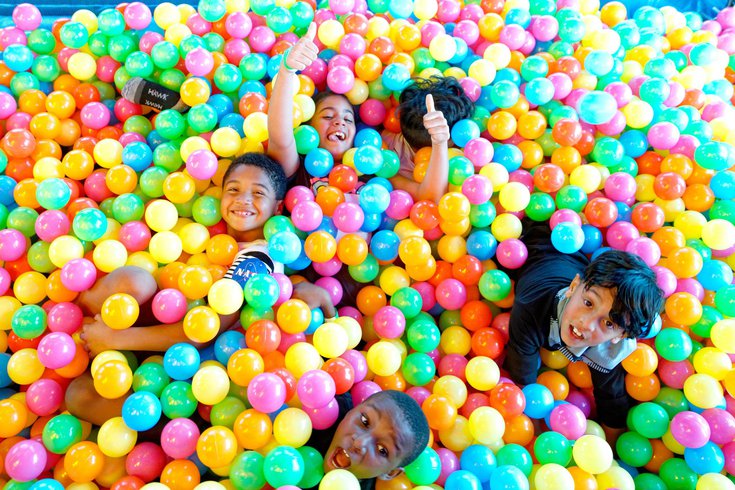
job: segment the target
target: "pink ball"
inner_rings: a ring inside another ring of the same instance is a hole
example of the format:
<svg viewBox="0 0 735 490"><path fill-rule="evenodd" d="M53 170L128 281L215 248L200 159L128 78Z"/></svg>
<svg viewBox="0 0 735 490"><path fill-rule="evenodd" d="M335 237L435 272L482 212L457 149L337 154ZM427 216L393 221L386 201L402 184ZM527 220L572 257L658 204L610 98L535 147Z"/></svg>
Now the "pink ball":
<svg viewBox="0 0 735 490"><path fill-rule="evenodd" d="M186 69L194 76L205 76L211 72L214 67L214 59L211 52L203 48L195 48L186 55L185 62Z"/></svg>
<svg viewBox="0 0 735 490"><path fill-rule="evenodd" d="M443 486L449 476L454 472L460 469L460 463L458 458L455 453L448 449L444 448L439 448L436 452L439 457L441 465L441 470L440 475L435 483L441 486Z"/></svg>
<svg viewBox="0 0 735 490"><path fill-rule="evenodd" d="M295 186L288 190L284 199L284 204L286 208L289 212L293 212L294 207L300 202L309 201L313 201L315 200L313 192L308 188L304 186Z"/></svg>
<svg viewBox="0 0 735 490"><path fill-rule="evenodd" d="M405 331L406 323L403 313L397 308L393 306L384 306L377 311L373 318L373 327L377 335L382 338L392 339L396 339L401 337Z"/></svg>
<svg viewBox="0 0 735 490"><path fill-rule="evenodd" d="M314 282L314 284L326 290L329 295L332 302L335 306L341 302L344 292L343 288L340 282L336 278L332 277L321 277Z"/></svg>
<svg viewBox="0 0 735 490"><path fill-rule="evenodd" d="M555 38L559 29L559 25L557 20L555 17L548 15L541 15L532 20L530 27L531 34L533 35L536 40L543 42L549 41Z"/></svg>
<svg viewBox="0 0 735 490"><path fill-rule="evenodd" d="M662 382L669 387L677 389L682 389L687 378L695 372L691 362L687 360L675 362L659 359L658 374Z"/></svg>
<svg viewBox="0 0 735 490"><path fill-rule="evenodd" d="M413 199L408 192L401 190L394 190L390 192L390 200L389 205L385 212L387 216L393 219L400 220L407 218L410 214L410 210L414 203Z"/></svg>
<svg viewBox="0 0 735 490"><path fill-rule="evenodd" d="M573 86L572 80L568 75L564 73L559 72L557 73L550 74L547 78L551 81L554 88L554 100L561 100L567 97L571 93Z"/></svg>
<svg viewBox="0 0 735 490"><path fill-rule="evenodd" d="M96 281L97 275L96 269L93 263L87 259L83 258L73 259L66 263L62 268L60 278L63 286L72 291L79 292L84 291L92 287Z"/></svg>
<svg viewBox="0 0 735 490"><path fill-rule="evenodd" d="M370 396L375 393L382 391L379 385L372 381L361 381L356 383L350 391L353 401L353 406L357 406L366 400Z"/></svg>
<svg viewBox="0 0 735 490"><path fill-rule="evenodd" d="M494 154L494 149L491 142L484 138L474 138L467 143L464 148L464 156L470 160L476 168L481 167L491 162Z"/></svg>
<svg viewBox="0 0 735 490"><path fill-rule="evenodd" d="M272 373L267 372L256 375L248 386L247 391L248 400L252 407L263 413L270 413L275 411L281 407L285 401L286 397L286 387L284 381L278 376Z"/></svg>
<svg viewBox="0 0 735 490"><path fill-rule="evenodd" d="M566 401L580 409L582 413L585 417L589 417L591 413L591 401L589 397L584 393L580 391L574 390L570 390L570 391L566 399Z"/></svg>
<svg viewBox="0 0 735 490"><path fill-rule="evenodd" d="M156 32L150 31L146 31L141 37L139 44L139 49L145 53L150 54L152 50L153 46L159 42L163 41L164 37L160 34Z"/></svg>
<svg viewBox="0 0 735 490"><path fill-rule="evenodd" d="M23 30L12 26L8 26L0 30L0 47L5 48L13 44L18 44L27 45L27 36Z"/></svg>
<svg viewBox="0 0 735 490"><path fill-rule="evenodd" d="M442 357L438 363L437 370L439 376L443 376L452 375L466 382L466 375L465 373L468 362L467 358L459 354L449 354Z"/></svg>
<svg viewBox="0 0 735 490"><path fill-rule="evenodd" d="M110 113L106 106L100 102L89 102L82 107L80 115L82 123L86 126L93 129L100 129L108 125L110 121Z"/></svg>
<svg viewBox="0 0 735 490"><path fill-rule="evenodd" d="M0 230L0 260L8 262L18 260L26 252L27 240L25 236L20 231L13 229Z"/></svg>
<svg viewBox="0 0 735 490"><path fill-rule="evenodd" d="M710 440L716 444L721 445L735 440L735 417L725 410L719 408L705 409L701 415L707 422L710 427L711 436Z"/></svg>
<svg viewBox="0 0 735 490"><path fill-rule="evenodd" d="M26 403L30 411L39 416L47 416L52 414L58 410L63 400L65 391L57 381L46 378L41 378L30 385L26 393Z"/></svg>
<svg viewBox="0 0 735 490"><path fill-rule="evenodd" d="M344 36L340 42L339 51L342 54L350 57L353 61L365 53L367 45L366 41L363 37L356 33L349 33Z"/></svg>
<svg viewBox="0 0 735 490"><path fill-rule="evenodd" d="M151 238L151 232L147 225L141 221L130 221L121 226L118 237L118 239L126 248L130 253L144 250L147 248Z"/></svg>
<svg viewBox="0 0 735 490"><path fill-rule="evenodd" d="M597 125L598 131L603 134L609 136L614 136L620 134L624 130L626 126L626 122L625 117L620 111L616 111L612 118L608 122L601 124Z"/></svg>
<svg viewBox="0 0 735 490"><path fill-rule="evenodd" d="M670 428L671 433L675 440L685 447L694 449L702 447L709 441L711 434L710 428L704 417L694 412L688 411L684 411L676 414L671 421Z"/></svg>
<svg viewBox="0 0 735 490"><path fill-rule="evenodd" d="M303 374L297 383L297 392L300 400L304 406L314 408L324 407L333 400L336 393L336 388L334 380L326 371L320 370L310 370Z"/></svg>
<svg viewBox="0 0 735 490"><path fill-rule="evenodd" d="M623 82L614 82L609 84L605 87L603 91L613 96L616 101L618 107L620 108L628 104L632 97L632 91L629 85L628 85Z"/></svg>
<svg viewBox="0 0 735 490"><path fill-rule="evenodd" d="M293 290L293 285L289 277L281 273L274 273L272 276L277 282L279 286L279 297L275 304L276 307L291 298Z"/></svg>
<svg viewBox="0 0 735 490"><path fill-rule="evenodd" d="M637 185L634 178L629 174L622 172L617 172L612 174L605 180L604 189L606 197L613 200L613 201L622 202L634 196L636 191Z"/></svg>
<svg viewBox="0 0 735 490"><path fill-rule="evenodd" d="M233 12L227 16L225 23L225 28L227 32L232 38L243 39L249 35L252 29L252 22L249 16L243 12Z"/></svg>
<svg viewBox="0 0 735 490"><path fill-rule="evenodd" d="M294 334L290 334L282 332L281 336L281 340L278 347L278 351L284 354L284 355L291 346L297 343L306 341L306 335L302 332Z"/></svg>
<svg viewBox="0 0 735 490"><path fill-rule="evenodd" d="M9 131L13 129L28 129L30 124L31 115L24 112L16 112L7 118L6 125L6 130Z"/></svg>
<svg viewBox="0 0 735 490"><path fill-rule="evenodd" d="M309 77L314 83L318 87L322 87L326 81L327 73L327 64L323 59L318 59L304 70L301 73Z"/></svg>
<svg viewBox="0 0 735 490"><path fill-rule="evenodd" d="M136 142L140 142L145 143L146 141L145 137L142 134L130 132L128 132L121 135L118 141L125 147L131 143Z"/></svg>
<svg viewBox="0 0 735 490"><path fill-rule="evenodd" d="M725 456L725 465L724 469L731 474L735 474L735 441L729 442L722 447L724 458Z"/></svg>
<svg viewBox="0 0 735 490"><path fill-rule="evenodd" d="M0 296L3 296L9 289L12 283L12 280L10 274L4 267L0 267Z"/></svg>
<svg viewBox="0 0 735 490"><path fill-rule="evenodd" d="M465 41L469 47L477 42L480 36L479 29L476 22L472 22L471 20L462 20L456 24L452 35Z"/></svg>
<svg viewBox="0 0 735 490"><path fill-rule="evenodd" d="M485 175L476 174L467 178L462 184L462 192L468 199L471 204L478 205L489 201L493 193L493 184Z"/></svg>
<svg viewBox="0 0 735 490"><path fill-rule="evenodd" d="M384 105L380 100L374 99L368 99L360 105L359 111L360 119L366 124L372 126L376 126L383 123L387 113L387 111Z"/></svg>
<svg viewBox="0 0 735 490"><path fill-rule="evenodd" d="M114 115L119 121L124 122L130 117L134 115L142 115L142 107L135 103L123 98L119 98L115 103L114 110Z"/></svg>
<svg viewBox="0 0 735 490"><path fill-rule="evenodd" d="M550 427L552 430L560 433L570 440L575 440L584 435L587 425L587 421L585 416L581 409L570 403L559 405L552 410L550 417Z"/></svg>
<svg viewBox="0 0 735 490"><path fill-rule="evenodd" d="M354 60L350 57L346 55L342 54L337 54L330 59L327 66L330 71L335 68L339 66L345 67L354 72Z"/></svg>
<svg viewBox="0 0 735 490"><path fill-rule="evenodd" d="M38 358L42 365L50 369L58 369L68 365L75 357L77 348L75 342L69 334L64 332L52 332L45 335L41 340L37 348Z"/></svg>
<svg viewBox="0 0 735 490"><path fill-rule="evenodd" d="M436 296L435 289L433 285L427 282L417 282L411 285L422 297L422 311L428 311L432 309L436 304Z"/></svg>
<svg viewBox="0 0 735 490"><path fill-rule="evenodd" d="M170 457L176 459L185 459L192 455L196 450L196 444L200 435L200 431L197 425L192 420L185 418L176 418L168 422L164 427L161 433L160 444L164 452Z"/></svg>
<svg viewBox="0 0 735 490"><path fill-rule="evenodd" d="M430 391L424 387L412 386L405 392L412 398L421 406L426 399L431 395Z"/></svg>
<svg viewBox="0 0 735 490"><path fill-rule="evenodd" d="M316 430L323 430L329 428L336 422L339 417L339 405L336 399L332 399L328 404L322 407L315 408L303 407L304 410L311 420L313 429Z"/></svg>
<svg viewBox="0 0 735 490"><path fill-rule="evenodd" d="M32 31L36 29L41 25L42 19L42 15L39 9L35 5L28 3L23 3L16 6L12 14L13 23L20 29L26 31Z"/></svg>
<svg viewBox="0 0 735 490"><path fill-rule="evenodd" d="M457 279L449 278L443 280L437 287L435 293L437 301L445 310L456 310L461 308L466 303L467 297L467 293L465 285Z"/></svg>
<svg viewBox="0 0 735 490"><path fill-rule="evenodd" d="M123 12L124 19L127 25L132 29L142 30L148 27L152 19L152 15L148 6L140 2L132 2L126 6Z"/></svg>
<svg viewBox="0 0 735 490"><path fill-rule="evenodd" d="M355 0L329 0L329 9L337 15L344 15L350 13L354 8L355 4Z"/></svg>
<svg viewBox="0 0 735 490"><path fill-rule="evenodd" d="M676 291L677 283L677 279L673 272L672 272L667 268L660 266L653 266L652 269L656 275L656 281L658 286L663 292L665 299Z"/></svg>
<svg viewBox="0 0 735 490"><path fill-rule="evenodd" d="M231 38L225 44L224 49L224 53L230 63L238 65L244 57L251 53L250 48L247 42L239 38Z"/></svg>
<svg viewBox="0 0 735 490"><path fill-rule="evenodd" d="M310 232L315 230L322 224L323 214L321 207L315 201L302 201L295 205L291 212L291 219L295 227L301 231Z"/></svg>
<svg viewBox="0 0 735 490"><path fill-rule="evenodd" d="M186 169L193 178L201 180L209 180L214 176L218 168L218 160L216 156L211 150L201 149L192 152L187 159L186 164Z"/></svg>
<svg viewBox="0 0 735 490"><path fill-rule="evenodd" d="M359 231L364 222L364 212L358 203L344 202L336 206L332 216L332 220L337 229L345 233L353 233Z"/></svg>
<svg viewBox="0 0 735 490"><path fill-rule="evenodd" d="M83 312L79 306L70 302L61 302L56 304L48 311L47 318L47 327L52 332L62 332L71 335L75 333L81 328L83 321Z"/></svg>
<svg viewBox="0 0 735 490"><path fill-rule="evenodd" d="M332 91L338 94L344 94L353 88L355 79L354 73L349 68L342 66L338 66L328 72L326 79L327 85Z"/></svg>
<svg viewBox="0 0 735 490"><path fill-rule="evenodd" d="M520 49L526 41L525 34L525 30L520 25L512 24L508 24L501 29L500 36L500 42L506 45L512 51Z"/></svg>
<svg viewBox="0 0 735 490"><path fill-rule="evenodd" d="M678 128L673 124L669 122L660 122L651 126L647 133L648 141L653 148L659 150L667 150L673 147L678 141L680 134Z"/></svg>
<svg viewBox="0 0 735 490"><path fill-rule="evenodd" d="M170 288L158 291L155 295L152 301L151 308L154 315L161 323L170 324L175 323L183 319L187 311L187 303L186 298L182 292L176 289Z"/></svg>
<svg viewBox="0 0 735 490"><path fill-rule="evenodd" d="M633 224L625 221L620 221L612 224L608 229L606 233L606 240L611 247L618 250L624 250L627 244L632 240L640 237L640 233Z"/></svg>
<svg viewBox="0 0 735 490"><path fill-rule="evenodd" d="M10 93L0 92L0 120L6 119L17 111L17 104L14 97Z"/></svg>
<svg viewBox="0 0 735 490"><path fill-rule="evenodd" d="M656 265L661 257L661 253L658 244L648 237L640 237L632 240L627 243L625 249L626 252L639 256L650 268Z"/></svg>
<svg viewBox="0 0 735 490"><path fill-rule="evenodd" d="M70 221L66 213L58 210L46 210L39 215L34 226L36 233L40 239L46 242L51 242L57 237L68 234L70 230Z"/></svg>
<svg viewBox="0 0 735 490"><path fill-rule="evenodd" d="M204 19L197 13L187 19L186 24L194 35L198 35L200 36L205 34L211 32L212 24Z"/></svg>
<svg viewBox="0 0 735 490"><path fill-rule="evenodd" d="M696 298L701 302L704 300L704 289L701 285L696 279L692 278L681 278L677 280L677 286L675 292L685 292L690 294Z"/></svg>
<svg viewBox="0 0 735 490"><path fill-rule="evenodd" d="M444 24L454 22L458 19L460 14L461 6L459 2L455 0L443 0L439 2L437 14L437 19Z"/></svg>
<svg viewBox="0 0 735 490"><path fill-rule="evenodd" d="M5 471L11 478L20 482L27 482L35 479L44 471L47 461L47 455L46 450L40 442L31 439L21 441L13 445L8 452L5 458Z"/></svg>
<svg viewBox="0 0 735 490"><path fill-rule="evenodd" d="M359 383L364 379L368 372L367 362L365 356L361 352L351 349L342 354L340 357L348 361L353 368L355 383Z"/></svg>
<svg viewBox="0 0 735 490"><path fill-rule="evenodd" d="M271 29L266 26L257 26L252 29L249 38L251 48L254 52L263 53L267 53L276 42L275 35Z"/></svg>
<svg viewBox="0 0 735 490"><path fill-rule="evenodd" d="M467 4L461 9L460 16L460 20L470 20L476 23L483 17L484 13L483 8L478 4Z"/></svg>
<svg viewBox="0 0 735 490"><path fill-rule="evenodd" d="M465 77L467 78L462 78L459 82L462 87L465 94L468 98L474 102L478 100L481 95L482 90L480 85L477 81L469 77Z"/></svg>
<svg viewBox="0 0 735 490"><path fill-rule="evenodd" d="M525 262L528 257L528 251L526 245L519 239L510 238L510 239L505 240L498 245L496 253L496 259L501 265L509 269L516 269L521 267Z"/></svg>
<svg viewBox="0 0 735 490"><path fill-rule="evenodd" d="M164 452L159 445L151 442L144 442L139 444L127 455L125 465L128 475L136 476L146 482L151 482L159 476L168 461Z"/></svg>
<svg viewBox="0 0 735 490"><path fill-rule="evenodd" d="M578 213L570 209L559 209L553 213L550 219L549 223L552 230L560 223L564 222L568 222L573 223L579 226L583 225L582 224L581 219Z"/></svg>
<svg viewBox="0 0 735 490"><path fill-rule="evenodd" d="M338 273L342 266L342 263L336 256L326 262L313 262L312 266L317 273L322 276L333 276Z"/></svg>

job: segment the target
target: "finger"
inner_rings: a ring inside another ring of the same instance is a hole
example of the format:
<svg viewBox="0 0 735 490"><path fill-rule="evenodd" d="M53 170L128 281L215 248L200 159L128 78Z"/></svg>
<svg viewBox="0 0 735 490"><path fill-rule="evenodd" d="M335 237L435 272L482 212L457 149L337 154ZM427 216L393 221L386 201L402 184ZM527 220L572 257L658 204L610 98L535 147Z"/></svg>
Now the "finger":
<svg viewBox="0 0 735 490"><path fill-rule="evenodd" d="M317 30L317 26L315 22L312 22L309 26L309 27L305 36L308 40L313 41L315 38Z"/></svg>
<svg viewBox="0 0 735 490"><path fill-rule="evenodd" d="M426 97L426 102L427 112L433 112L436 110L435 108L433 96L431 94L427 94Z"/></svg>

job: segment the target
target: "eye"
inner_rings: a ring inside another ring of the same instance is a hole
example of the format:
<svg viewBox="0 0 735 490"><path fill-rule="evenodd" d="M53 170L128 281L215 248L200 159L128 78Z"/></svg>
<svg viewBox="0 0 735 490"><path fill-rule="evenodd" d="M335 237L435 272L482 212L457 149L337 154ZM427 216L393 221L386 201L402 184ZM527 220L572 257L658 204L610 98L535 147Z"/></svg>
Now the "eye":
<svg viewBox="0 0 735 490"><path fill-rule="evenodd" d="M592 302L587 299L582 300L584 301L584 305L588 307L592 307Z"/></svg>
<svg viewBox="0 0 735 490"><path fill-rule="evenodd" d="M615 329L615 324L609 320L606 320L605 323L605 325L608 330L612 330Z"/></svg>
<svg viewBox="0 0 735 490"><path fill-rule="evenodd" d="M383 457L388 459L389 453L386 447L381 444L378 444L377 447L378 453Z"/></svg>
<svg viewBox="0 0 735 490"><path fill-rule="evenodd" d="M365 414L363 412L360 417L360 420L363 426L367 428L368 426L369 428L369 420Z"/></svg>

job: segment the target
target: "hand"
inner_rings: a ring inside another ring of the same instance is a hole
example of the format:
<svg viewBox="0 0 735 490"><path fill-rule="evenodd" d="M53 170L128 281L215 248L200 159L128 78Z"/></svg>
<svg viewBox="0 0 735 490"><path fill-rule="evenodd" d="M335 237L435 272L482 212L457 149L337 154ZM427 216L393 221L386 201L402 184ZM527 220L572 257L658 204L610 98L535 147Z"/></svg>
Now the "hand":
<svg viewBox="0 0 735 490"><path fill-rule="evenodd" d="M117 332L106 325L99 314L93 318L85 317L80 338L84 342L83 347L89 354L91 359L103 351L116 349L113 340L114 336L118 334Z"/></svg>
<svg viewBox="0 0 735 490"><path fill-rule="evenodd" d="M284 68L290 71L298 71L303 70L310 66L317 58L319 52L314 40L317 29L316 24L312 21L305 36L298 40L289 51L284 61Z"/></svg>
<svg viewBox="0 0 735 490"><path fill-rule="evenodd" d="M310 308L313 309L318 307L321 308L326 318L332 318L336 316L336 310L329 294L325 289L305 281L294 285L293 288L292 298L299 299L307 303Z"/></svg>
<svg viewBox="0 0 735 490"><path fill-rule="evenodd" d="M437 111L434 105L433 95L429 94L426 97L426 102L427 112L423 118L424 127L428 132L431 138L432 145L446 144L450 138L450 129L446 120L441 111Z"/></svg>

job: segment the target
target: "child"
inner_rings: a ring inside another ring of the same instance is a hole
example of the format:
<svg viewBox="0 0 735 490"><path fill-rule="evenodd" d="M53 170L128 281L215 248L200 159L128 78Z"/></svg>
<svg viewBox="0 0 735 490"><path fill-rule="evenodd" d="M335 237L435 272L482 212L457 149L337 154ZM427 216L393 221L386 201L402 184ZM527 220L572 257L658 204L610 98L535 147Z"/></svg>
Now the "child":
<svg viewBox="0 0 735 490"><path fill-rule="evenodd" d="M324 471L328 472L334 469L346 469L352 473L360 480L362 490L374 488L376 479L389 480L401 474L404 466L415 460L422 452L429 442L429 427L425 416L419 405L409 396L402 392L391 390L374 393L362 403L353 408L349 393L337 397L339 404L341 421L328 429L320 431L313 431L308 444L318 450L324 457Z"/></svg>
<svg viewBox="0 0 735 490"><path fill-rule="evenodd" d="M296 81L296 72L310 66L318 57L318 49L313 41L316 31L316 24L311 24L306 35L302 38L284 55L282 64L273 85L268 114L268 127L269 133L268 154L280 163L289 179L300 171L304 173L298 153L291 125L283 122L292 120L293 104L293 88ZM315 111L310 123L316 129L320 139L319 146L327 150L333 157L335 164L341 163L344 154L353 147L356 131L355 120L355 110L347 97L327 91L314 95ZM427 174L426 185L403 186L416 199L431 199L437 201L446 191L446 183L448 176L446 145L449 138L449 127L441 112L434 109L432 96L428 93L422 97L421 104L426 104L427 110L419 109L426 116L421 116L427 136L431 133L430 142L436 141L437 150L436 155L437 162ZM318 187L317 178L311 181L313 190ZM443 180L444 185L434 183L434 179ZM297 183L302 184L305 179L300 175Z"/></svg>
<svg viewBox="0 0 735 490"><path fill-rule="evenodd" d="M401 133L393 133L386 130L381 134L389 149L397 153L401 162L399 173L390 180L395 187L411 193L415 198L432 200L436 202L448 191L448 146L450 138L450 129L458 120L471 118L474 111L474 104L466 95L463 88L454 77L433 76L425 79L419 78L403 90L400 96L398 111L401 129ZM430 146L432 150L424 179L420 184L414 180L414 159L416 150Z"/></svg>
<svg viewBox="0 0 735 490"><path fill-rule="evenodd" d="M252 274L282 272L283 266L271 260L267 253L267 245L263 237L263 228L267 220L279 211L286 188L286 179L281 166L263 154L247 153L235 159L224 174L220 213L227 224L228 233L236 239L240 247L240 251L225 275L243 284ZM176 343L191 342L184 333L182 322L149 326L135 326L122 330L114 330L105 325L99 314L102 303L110 294L122 292L130 294L142 305L147 305L158 289L155 280L145 269L130 266L117 269L98 281L92 289L81 294L78 301L85 314L94 318L87 318L80 336L92 358L104 350L156 351L163 352ZM73 380L66 394L67 408L74 414L88 421L100 424L120 412L125 396L114 400L103 400L96 396L91 376L87 374ZM294 286L293 297L306 301L312 308L322 307L327 315L334 316L335 312L328 293L323 289L303 281ZM239 318L239 311L229 315L220 315L220 332L231 328Z"/></svg>
<svg viewBox="0 0 735 490"><path fill-rule="evenodd" d="M663 296L656 283L655 273L637 256L625 252L612 250L604 252L590 262L583 253L568 254L560 253L551 245L548 224L537 223L531 226L523 238L531 253L519 276L515 289L515 300L511 312L509 331L510 336L505 364L512 378L518 383L527 384L536 382L540 347L560 351L572 361L584 361L590 368L599 418L607 427L620 428L625 426L627 413L632 401L625 391L625 372L620 364L636 347L636 338L647 334L662 308Z"/></svg>

